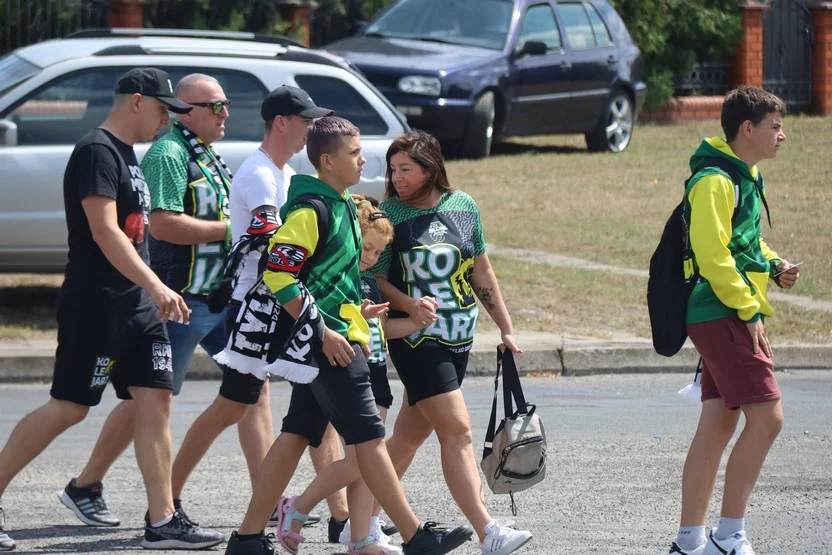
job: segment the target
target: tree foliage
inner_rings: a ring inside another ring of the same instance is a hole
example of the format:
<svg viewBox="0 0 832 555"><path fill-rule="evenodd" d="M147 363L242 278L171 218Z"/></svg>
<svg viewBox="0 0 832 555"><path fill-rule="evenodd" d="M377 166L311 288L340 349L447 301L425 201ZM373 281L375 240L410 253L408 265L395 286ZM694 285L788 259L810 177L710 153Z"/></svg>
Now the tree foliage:
<svg viewBox="0 0 832 555"><path fill-rule="evenodd" d="M655 107L674 95L676 81L688 74L696 61L720 61L727 55L733 52L742 35L740 0L611 0L644 56L645 80L648 86L647 107Z"/></svg>

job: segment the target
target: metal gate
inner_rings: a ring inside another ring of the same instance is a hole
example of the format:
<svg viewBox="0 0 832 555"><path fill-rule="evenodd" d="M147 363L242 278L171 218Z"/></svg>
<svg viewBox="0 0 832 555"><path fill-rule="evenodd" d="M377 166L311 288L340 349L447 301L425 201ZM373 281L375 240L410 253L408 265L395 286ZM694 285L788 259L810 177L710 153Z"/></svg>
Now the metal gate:
<svg viewBox="0 0 832 555"><path fill-rule="evenodd" d="M58 38L83 28L107 26L107 0L7 0L0 3L0 54L31 44L52 38Z"/></svg>
<svg viewBox="0 0 832 555"><path fill-rule="evenodd" d="M800 109L810 107L812 103L812 26L811 13L799 0L774 0L767 8L764 16L763 37L763 88L782 98L788 106Z"/></svg>

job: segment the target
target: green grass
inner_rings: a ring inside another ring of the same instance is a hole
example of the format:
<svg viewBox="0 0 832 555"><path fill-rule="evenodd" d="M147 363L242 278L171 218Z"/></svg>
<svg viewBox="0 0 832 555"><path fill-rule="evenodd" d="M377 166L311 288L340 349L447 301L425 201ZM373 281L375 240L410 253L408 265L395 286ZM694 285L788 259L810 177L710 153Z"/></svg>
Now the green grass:
<svg viewBox="0 0 832 555"><path fill-rule="evenodd" d="M541 264L521 262L502 256L489 256L500 281L500 286L516 327L525 331L538 331L604 338L629 337L651 337L646 302L646 278L570 268L555 268ZM776 316L767 321L767 331L774 344L791 343L832 343L832 313L818 310L806 310L779 302L776 306ZM496 329L493 323L483 309L478 323L479 329Z"/></svg>
<svg viewBox="0 0 832 555"><path fill-rule="evenodd" d="M689 173L688 159L703 137L722 134L718 122L710 121L669 126L647 125L637 126L631 146L622 154L592 154L585 151L582 137L533 137L498 146L496 155L482 161L454 161L449 163L450 182L475 196L483 215L487 241L501 246L537 249L630 268L646 269L667 217L681 197L683 184ZM769 245L792 262L805 261L797 293L832 301L832 227L828 211L832 205L832 118L788 117L783 125L788 139L776 160L761 162L774 228L762 231Z"/></svg>

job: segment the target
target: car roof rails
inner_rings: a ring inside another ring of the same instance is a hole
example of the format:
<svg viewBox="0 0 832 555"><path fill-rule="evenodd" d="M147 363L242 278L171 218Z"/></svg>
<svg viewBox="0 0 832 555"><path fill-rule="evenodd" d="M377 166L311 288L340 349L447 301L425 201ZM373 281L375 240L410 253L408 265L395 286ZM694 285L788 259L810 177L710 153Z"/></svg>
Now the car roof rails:
<svg viewBox="0 0 832 555"><path fill-rule="evenodd" d="M196 38L238 40L299 47L306 47L297 41L288 37L247 32L178 29L156 28L91 28L77 31L65 36L65 38L106 38L132 36L163 37Z"/></svg>

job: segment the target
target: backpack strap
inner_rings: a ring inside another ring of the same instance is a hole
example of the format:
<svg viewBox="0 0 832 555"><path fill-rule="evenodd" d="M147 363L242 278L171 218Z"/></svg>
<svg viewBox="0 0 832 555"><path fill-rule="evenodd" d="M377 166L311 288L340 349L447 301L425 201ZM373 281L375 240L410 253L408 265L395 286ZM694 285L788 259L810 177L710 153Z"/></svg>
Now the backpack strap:
<svg viewBox="0 0 832 555"><path fill-rule="evenodd" d="M502 364L498 347L497 368L494 383L494 391L492 404L492 408L488 425L487 425L482 458L484 459L492 453L493 449L493 443L496 433L497 396L499 387L499 381Z"/></svg>
<svg viewBox="0 0 832 555"><path fill-rule="evenodd" d="M742 182L742 178L737 167L727 159L718 157L707 158L704 163L691 177L700 171L705 168L712 167L718 168L727 174L734 185L738 188ZM762 175L758 172L758 176L754 183L765 209L768 223L770 228L772 227L769 208L767 201L762 188ZM737 203L732 220L732 226L738 214L739 203L741 197L737 197ZM687 185L690 180L690 178L684 183L687 190Z"/></svg>
<svg viewBox="0 0 832 555"><path fill-rule="evenodd" d="M503 371L503 392L505 416L508 417L514 414L514 410L512 404L512 396L517 405L517 413L524 414L528 412L528 404L525 399L513 354L507 347L504 352L498 348L498 361L502 363Z"/></svg>

